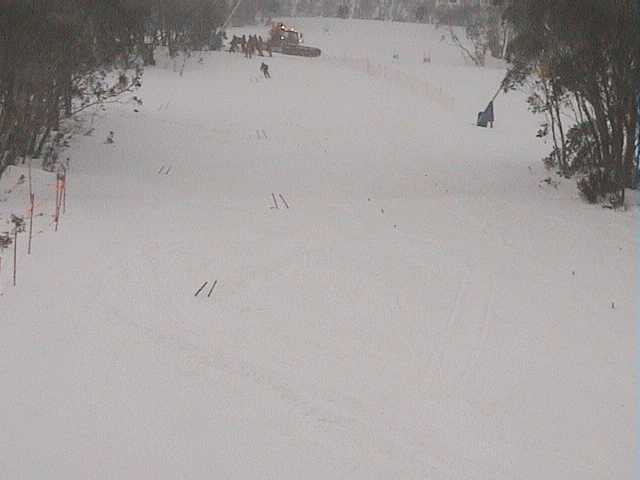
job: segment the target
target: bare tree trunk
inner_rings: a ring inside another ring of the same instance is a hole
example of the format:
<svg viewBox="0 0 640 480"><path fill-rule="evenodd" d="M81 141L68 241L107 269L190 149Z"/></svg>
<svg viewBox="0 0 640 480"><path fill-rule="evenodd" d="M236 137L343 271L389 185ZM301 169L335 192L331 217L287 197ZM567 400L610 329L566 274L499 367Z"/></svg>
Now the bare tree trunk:
<svg viewBox="0 0 640 480"><path fill-rule="evenodd" d="M598 157L600 165L603 163L603 149L598 130L595 122L583 97L579 95L578 100L580 109L583 113L587 119L587 123L595 142L596 146L596 153Z"/></svg>
<svg viewBox="0 0 640 480"><path fill-rule="evenodd" d="M34 153L34 157L39 158L41 157L42 153L42 151L46 142L50 135L51 130L51 126L49 125L46 129L39 142L37 148Z"/></svg>
<svg viewBox="0 0 640 480"><path fill-rule="evenodd" d="M561 149L558 144L557 136L556 131L556 121L554 109L552 102L552 97L549 86L546 79L542 79L541 83L543 90L545 105L545 113L547 114L551 124L551 128L552 138L554 146L554 150L553 155L556 156L556 160L559 162L559 166L562 168L561 158L557 156L561 155Z"/></svg>
<svg viewBox="0 0 640 480"><path fill-rule="evenodd" d="M629 102L627 121L625 127L625 139L626 141L623 162L624 180L627 187L635 187L634 183L636 178L635 169L636 168L634 159L636 147L638 122L640 120L638 117L638 111L637 98L633 94Z"/></svg>
<svg viewBox="0 0 640 480"><path fill-rule="evenodd" d="M568 168L566 157L566 145L564 131L560 109L561 95L558 91L557 84L556 86L552 81L551 85L552 97L552 107L555 113L556 121L560 137L560 142L561 146L560 153L560 159L559 159L561 170L564 172L566 172Z"/></svg>

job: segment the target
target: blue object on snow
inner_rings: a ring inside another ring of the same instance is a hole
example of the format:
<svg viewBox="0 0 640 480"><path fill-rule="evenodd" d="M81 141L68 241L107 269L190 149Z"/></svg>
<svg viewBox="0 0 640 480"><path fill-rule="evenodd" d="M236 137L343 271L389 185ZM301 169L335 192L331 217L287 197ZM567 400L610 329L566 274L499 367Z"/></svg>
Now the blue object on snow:
<svg viewBox="0 0 640 480"><path fill-rule="evenodd" d="M477 122L477 126L483 127L487 127L488 123L492 128L493 126L494 118L493 101L490 101L486 109L482 112L478 112Z"/></svg>

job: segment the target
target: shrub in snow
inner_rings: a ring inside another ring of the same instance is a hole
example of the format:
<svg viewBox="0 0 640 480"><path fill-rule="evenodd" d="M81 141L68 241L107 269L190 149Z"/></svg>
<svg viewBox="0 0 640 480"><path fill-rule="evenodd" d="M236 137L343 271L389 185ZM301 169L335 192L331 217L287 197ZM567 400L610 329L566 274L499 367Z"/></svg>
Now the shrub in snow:
<svg viewBox="0 0 640 480"><path fill-rule="evenodd" d="M624 196L620 192L620 183L616 178L615 173L602 167L597 168L593 168L577 181L577 185L580 192L584 199L591 203L594 203L602 201L614 208L620 207L624 201Z"/></svg>
<svg viewBox="0 0 640 480"><path fill-rule="evenodd" d="M568 178L576 174L584 173L588 173L599 164L599 160L597 156L595 140L586 122L582 122L570 128L565 137L564 145L554 146L553 150L543 161L546 167L557 169L558 173ZM538 134L539 138L545 136L549 133L548 124L544 124Z"/></svg>

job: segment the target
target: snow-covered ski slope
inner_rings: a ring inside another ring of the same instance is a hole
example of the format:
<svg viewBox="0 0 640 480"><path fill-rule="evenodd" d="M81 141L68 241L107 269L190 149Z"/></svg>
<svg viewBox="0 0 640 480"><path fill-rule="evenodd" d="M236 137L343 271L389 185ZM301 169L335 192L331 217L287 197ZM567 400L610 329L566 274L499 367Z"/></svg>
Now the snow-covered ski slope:
<svg viewBox="0 0 640 480"><path fill-rule="evenodd" d="M52 233L48 214L39 218L33 256L27 258L20 243L18 288L10 287L10 268L3 268L0 304L0 479L51 479L357 479L618 480L635 478L636 424L637 215L632 211L614 212L582 203L571 180L549 185L540 159L551 148L534 137L538 120L528 113L523 92L497 97L495 129L473 127L475 117L495 91L504 69L472 67L429 26L320 19L294 20L308 44L324 49L319 59L278 56L268 59L272 80L260 78L260 58L208 52L188 60L181 77L166 59L145 73L140 113L130 105L113 106L96 119L92 136L77 135L68 153L72 160L66 212L58 232ZM2 225L9 205L24 200L24 184L5 194L16 174L2 180ZM422 64L423 52L431 52L432 64ZM52 212L52 196L41 210ZM111 130L116 142L104 143Z"/></svg>

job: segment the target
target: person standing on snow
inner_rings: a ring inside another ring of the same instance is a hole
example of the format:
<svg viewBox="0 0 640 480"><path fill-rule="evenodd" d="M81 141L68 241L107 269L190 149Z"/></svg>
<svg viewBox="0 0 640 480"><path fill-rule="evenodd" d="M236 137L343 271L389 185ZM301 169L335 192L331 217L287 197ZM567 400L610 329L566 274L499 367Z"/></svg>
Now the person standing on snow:
<svg viewBox="0 0 640 480"><path fill-rule="evenodd" d="M257 40L257 47L258 55L263 56L264 56L263 49L264 51L264 42L262 37L258 35Z"/></svg>

